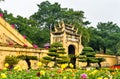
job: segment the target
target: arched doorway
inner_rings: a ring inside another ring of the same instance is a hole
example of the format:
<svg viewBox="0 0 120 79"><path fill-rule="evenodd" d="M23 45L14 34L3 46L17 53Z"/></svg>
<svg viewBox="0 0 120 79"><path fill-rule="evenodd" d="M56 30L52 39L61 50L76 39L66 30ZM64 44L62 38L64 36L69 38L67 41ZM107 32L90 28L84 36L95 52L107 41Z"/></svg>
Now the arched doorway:
<svg viewBox="0 0 120 79"><path fill-rule="evenodd" d="M75 69L76 67L76 62L75 51L75 47L73 45L69 45L68 50L68 54L70 57L70 64L71 62L74 66Z"/></svg>

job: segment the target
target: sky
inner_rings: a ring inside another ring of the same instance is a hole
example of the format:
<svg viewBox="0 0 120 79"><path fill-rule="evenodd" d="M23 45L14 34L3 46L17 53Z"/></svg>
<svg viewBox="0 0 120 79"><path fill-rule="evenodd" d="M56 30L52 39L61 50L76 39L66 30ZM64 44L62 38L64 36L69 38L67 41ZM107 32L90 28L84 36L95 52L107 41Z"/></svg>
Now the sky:
<svg viewBox="0 0 120 79"><path fill-rule="evenodd" d="M55 4L53 3L58 2L61 6L63 8L72 8L76 11L84 11L84 16L87 18L84 20L87 20L91 22L90 26L92 26L97 27L95 26L99 23L97 22L105 22L112 21L112 22L117 24L120 28L120 0L48 0L50 3ZM10 13L11 13L15 16L20 15L24 17L28 17L36 12L37 12L38 9L37 4L39 4L44 1L47 1L45 0L5 0L4 2L0 2L0 8L3 10L7 10L9 14Z"/></svg>

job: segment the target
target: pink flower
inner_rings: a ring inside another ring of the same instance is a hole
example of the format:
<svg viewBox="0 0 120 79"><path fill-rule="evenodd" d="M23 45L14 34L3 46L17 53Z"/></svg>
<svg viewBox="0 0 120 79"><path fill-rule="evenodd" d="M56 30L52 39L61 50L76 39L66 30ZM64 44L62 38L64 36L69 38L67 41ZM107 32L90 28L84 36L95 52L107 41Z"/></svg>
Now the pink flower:
<svg viewBox="0 0 120 79"><path fill-rule="evenodd" d="M46 46L45 49L49 49L49 46Z"/></svg>
<svg viewBox="0 0 120 79"><path fill-rule="evenodd" d="M37 48L39 47L35 44L33 44L34 49L35 48Z"/></svg>
<svg viewBox="0 0 120 79"><path fill-rule="evenodd" d="M84 73L79 76L83 79L87 79L88 78L87 74Z"/></svg>
<svg viewBox="0 0 120 79"><path fill-rule="evenodd" d="M22 46L27 47L27 45L25 44Z"/></svg>
<svg viewBox="0 0 120 79"><path fill-rule="evenodd" d="M26 39L28 37L24 35L22 35L24 36L22 37Z"/></svg>
<svg viewBox="0 0 120 79"><path fill-rule="evenodd" d="M13 28L15 28L15 25L13 24L10 26Z"/></svg>
<svg viewBox="0 0 120 79"><path fill-rule="evenodd" d="M4 14L0 13L0 17L3 17L3 15Z"/></svg>
<svg viewBox="0 0 120 79"><path fill-rule="evenodd" d="M13 42L9 42L9 45L12 46L13 44Z"/></svg>

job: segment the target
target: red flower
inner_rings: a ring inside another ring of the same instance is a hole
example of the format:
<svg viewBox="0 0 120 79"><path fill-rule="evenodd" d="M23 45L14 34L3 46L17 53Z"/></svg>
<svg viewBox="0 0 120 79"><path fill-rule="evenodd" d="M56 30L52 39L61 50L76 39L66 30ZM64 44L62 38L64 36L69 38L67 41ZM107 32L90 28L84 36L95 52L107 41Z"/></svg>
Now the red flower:
<svg viewBox="0 0 120 79"><path fill-rule="evenodd" d="M40 72L39 71L36 75L39 77L40 76Z"/></svg>
<svg viewBox="0 0 120 79"><path fill-rule="evenodd" d="M34 49L35 48L37 48L39 47L35 44L33 44Z"/></svg>
<svg viewBox="0 0 120 79"><path fill-rule="evenodd" d="M0 72L2 69L3 68L0 68Z"/></svg>
<svg viewBox="0 0 120 79"><path fill-rule="evenodd" d="M24 35L22 35L24 36L22 37L26 39L28 37Z"/></svg>
<svg viewBox="0 0 120 79"><path fill-rule="evenodd" d="M10 26L13 28L15 28L15 25L13 24Z"/></svg>
<svg viewBox="0 0 120 79"><path fill-rule="evenodd" d="M58 69L57 72L60 73L63 71L60 69Z"/></svg>
<svg viewBox="0 0 120 79"><path fill-rule="evenodd" d="M3 17L3 15L4 14L0 13L0 17Z"/></svg>
<svg viewBox="0 0 120 79"><path fill-rule="evenodd" d="M27 45L25 44L22 46L27 47Z"/></svg>
<svg viewBox="0 0 120 79"><path fill-rule="evenodd" d="M13 42L9 42L9 45L12 46L13 44Z"/></svg>

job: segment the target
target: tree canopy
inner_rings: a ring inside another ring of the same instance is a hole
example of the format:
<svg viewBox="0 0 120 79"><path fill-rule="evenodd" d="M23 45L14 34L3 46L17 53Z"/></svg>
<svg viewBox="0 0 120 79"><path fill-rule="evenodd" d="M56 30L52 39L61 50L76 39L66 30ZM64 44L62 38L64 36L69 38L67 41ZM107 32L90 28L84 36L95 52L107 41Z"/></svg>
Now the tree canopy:
<svg viewBox="0 0 120 79"><path fill-rule="evenodd" d="M118 52L119 48L115 46L117 46L119 44L120 40L120 27L116 24L112 23L114 22L110 22L104 23L100 22L99 24L98 22L97 28L89 28L89 32L91 36L92 35L90 39L89 46L93 47L94 50L99 51L102 49L103 51L103 53L114 54L116 54ZM111 51L108 51L109 50Z"/></svg>

